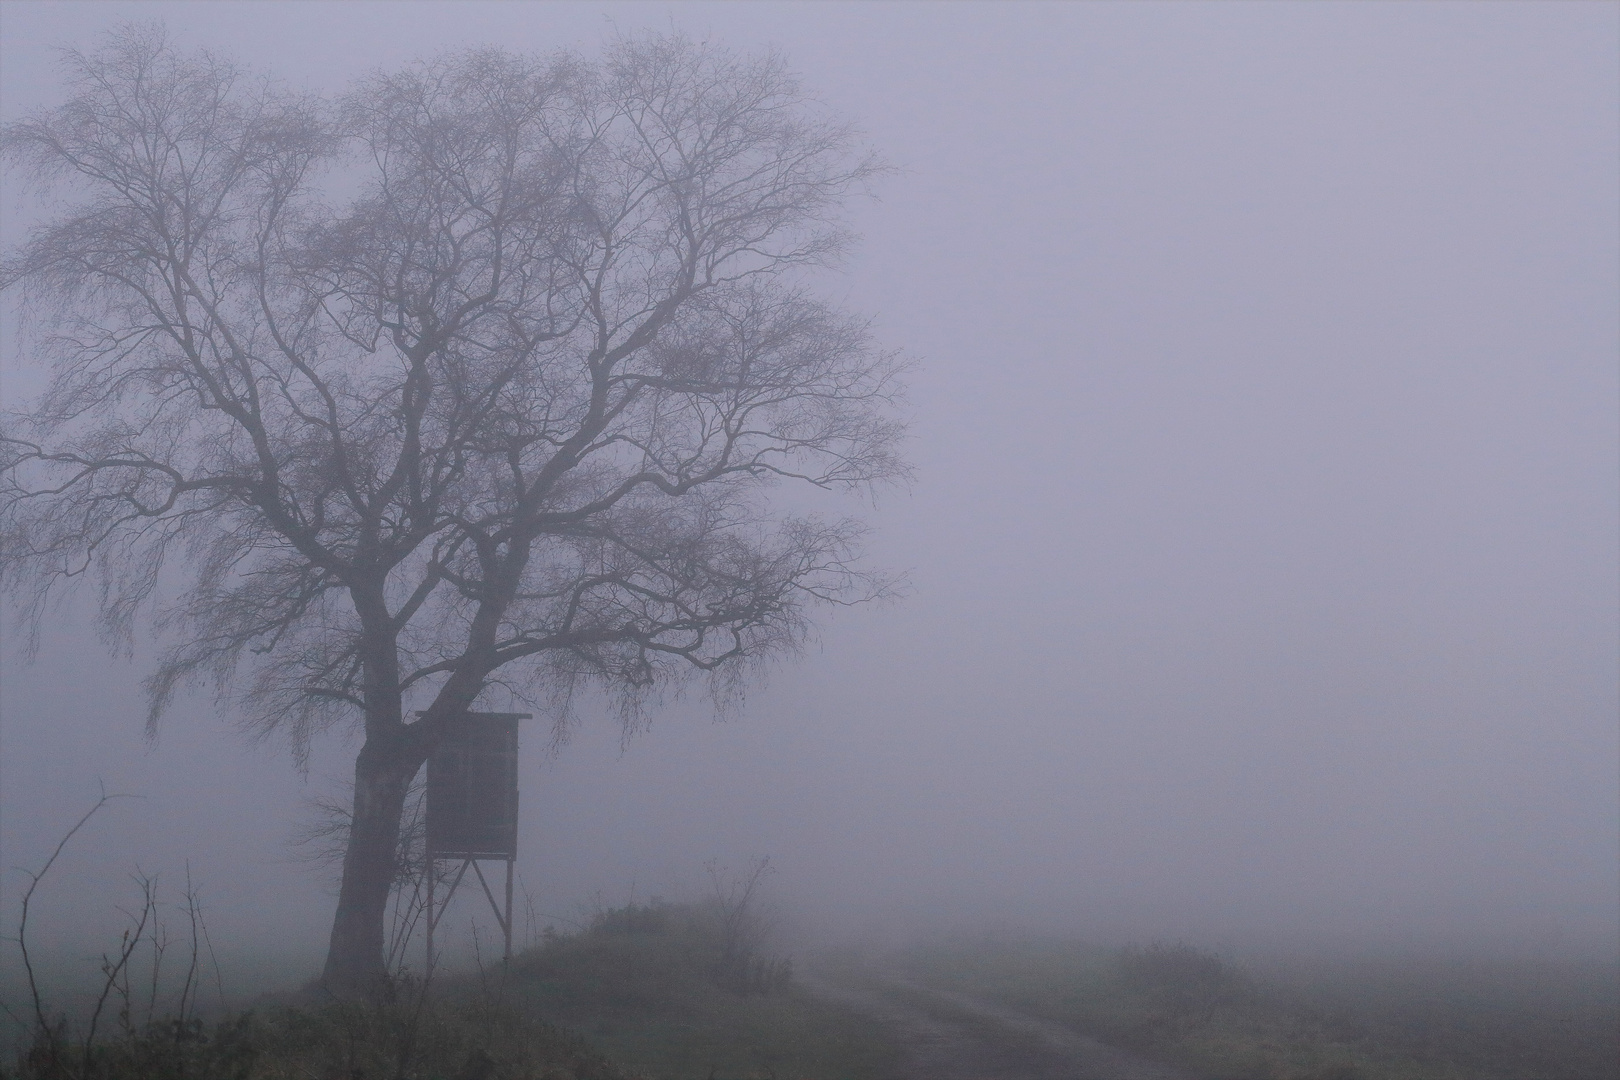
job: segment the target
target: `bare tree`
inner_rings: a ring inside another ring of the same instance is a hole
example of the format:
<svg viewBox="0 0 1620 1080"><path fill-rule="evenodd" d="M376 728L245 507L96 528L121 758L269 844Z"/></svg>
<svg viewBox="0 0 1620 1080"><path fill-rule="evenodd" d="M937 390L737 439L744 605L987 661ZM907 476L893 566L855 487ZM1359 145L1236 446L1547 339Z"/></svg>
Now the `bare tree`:
<svg viewBox="0 0 1620 1080"><path fill-rule="evenodd" d="M107 630L127 636L152 611L171 646L149 680L151 726L179 686L211 679L257 733L285 732L301 756L315 733L342 722L362 724L349 837L325 972L330 985L361 988L383 971L385 914L406 790L443 729L497 681L564 718L572 689L589 681L615 691L631 726L650 690L698 671L723 698L754 666L800 641L810 607L878 596L888 583L851 563L862 526L773 511L766 493L780 481L856 489L898 477L895 357L874 347L862 322L814 297L799 270L836 259L847 239L838 214L877 169L848 128L820 113L774 55L742 56L672 35L615 41L596 60L476 49L366 78L337 101L292 94L211 54L179 52L156 27L129 27L91 53L65 53L72 93L64 105L4 127L6 158L54 200L55 216L6 259L0 285L22 292L36 350L54 365L51 388L0 432L0 528L5 578L36 620L53 587L86 575L96 581Z"/></svg>

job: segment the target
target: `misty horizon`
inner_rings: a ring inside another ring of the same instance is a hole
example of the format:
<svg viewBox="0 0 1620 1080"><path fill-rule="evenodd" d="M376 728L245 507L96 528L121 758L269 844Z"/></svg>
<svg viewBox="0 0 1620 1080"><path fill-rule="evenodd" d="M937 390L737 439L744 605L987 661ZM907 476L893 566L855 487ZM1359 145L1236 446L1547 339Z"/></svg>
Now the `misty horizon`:
<svg viewBox="0 0 1620 1080"><path fill-rule="evenodd" d="M519 872L539 927L633 900L703 896L709 861L734 870L769 855L772 897L800 941L901 941L927 933L1070 935L1106 943L1182 938L1242 954L1427 953L1611 959L1620 955L1620 382L1619 7L1604 5L338 5L13 2L0 11L0 113L10 122L62 98L51 46L86 47L127 19L162 19L181 48L211 48L299 86L334 93L364 73L464 45L594 53L610 33L674 28L743 52L778 47L807 86L895 167L851 213L860 246L816 288L870 321L876 341L914 361L905 411L915 480L872 497L784 495L797 508L869 521L868 565L906 574L903 598L823 613L803 654L772 667L721 724L699 690L660 702L628 739L608 701L584 693L563 739L542 715L521 727ZM109 658L85 591L51 611L33 661L8 607L0 695L0 923L13 927L22 883L100 790L139 794L101 813L54 869L38 930L41 952L81 966L121 924L114 908L138 865L178 899L188 864L228 971L275 963L290 982L316 971L331 924L333 877L290 842L352 775L353 737L325 736L301 775L285 742L252 743L204 692L178 701L150 746L142 735L152 636ZM43 385L6 298L1 395L16 409ZM40 215L19 185L7 184L2 213L8 251ZM497 688L479 706L510 707Z"/></svg>

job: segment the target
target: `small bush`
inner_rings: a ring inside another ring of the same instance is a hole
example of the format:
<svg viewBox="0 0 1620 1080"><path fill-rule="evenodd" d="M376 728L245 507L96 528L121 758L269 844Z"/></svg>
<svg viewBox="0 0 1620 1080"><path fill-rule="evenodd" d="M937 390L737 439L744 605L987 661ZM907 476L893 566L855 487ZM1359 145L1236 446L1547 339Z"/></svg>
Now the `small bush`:
<svg viewBox="0 0 1620 1080"><path fill-rule="evenodd" d="M760 922L734 918L738 908L723 894L695 903L652 902L599 911L577 933L543 935L543 943L516 956L502 993L534 1014L582 1032L618 1062L649 1077L735 1080L775 1076L795 1080L874 1080L895 1075L899 1054L880 1021L802 990L793 980L791 961L770 950Z"/></svg>
<svg viewBox="0 0 1620 1080"><path fill-rule="evenodd" d="M1151 1013L1165 1024L1178 1027L1209 1023L1221 1007L1240 1005L1247 996L1249 981L1239 970L1218 956L1189 945L1156 942L1146 947L1134 946L1122 950L1116 960L1116 978L1121 989L1144 998Z"/></svg>
<svg viewBox="0 0 1620 1080"><path fill-rule="evenodd" d="M565 987L569 1001L557 1003L571 1015L582 1011L682 1013L717 990L737 995L782 993L792 984L792 960L769 953L759 935L739 931L732 911L714 900L693 904L670 904L656 899L647 905L632 904L597 912L583 931L569 935L549 934L541 945L514 958L514 973L521 984L545 996L560 997Z"/></svg>

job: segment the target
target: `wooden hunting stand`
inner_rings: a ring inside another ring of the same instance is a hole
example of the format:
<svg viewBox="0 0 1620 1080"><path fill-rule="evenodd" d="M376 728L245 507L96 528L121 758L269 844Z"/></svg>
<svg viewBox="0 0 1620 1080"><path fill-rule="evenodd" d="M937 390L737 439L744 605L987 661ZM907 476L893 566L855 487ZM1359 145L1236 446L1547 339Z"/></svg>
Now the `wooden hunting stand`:
<svg viewBox="0 0 1620 1080"><path fill-rule="evenodd" d="M518 785L517 780L518 723L532 714L467 712L448 728L427 761L427 861L426 934L427 972L433 971L435 930L468 869L473 869L504 934L503 963L511 959L513 930L513 877L517 846ZM481 861L505 862L504 905L498 901L481 868ZM437 868L441 860L461 860L441 903L436 896Z"/></svg>

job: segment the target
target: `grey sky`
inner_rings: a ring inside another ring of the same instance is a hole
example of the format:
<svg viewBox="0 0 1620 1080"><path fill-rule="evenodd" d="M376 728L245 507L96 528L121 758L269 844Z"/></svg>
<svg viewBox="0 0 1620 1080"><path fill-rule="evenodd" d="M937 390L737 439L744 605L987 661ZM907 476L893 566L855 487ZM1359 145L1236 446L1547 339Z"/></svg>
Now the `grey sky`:
<svg viewBox="0 0 1620 1080"><path fill-rule="evenodd" d="M773 44L900 169L856 215L865 243L830 288L920 362L912 383L916 485L880 498L873 561L910 570L915 592L903 605L839 613L802 661L778 671L736 720L715 727L698 701L676 702L621 754L616 729L596 716L553 761L537 728L525 743L523 870L542 910L701 888L703 861L772 854L780 892L808 926L997 925L1252 944L1452 942L1556 949L1617 948L1617 857L1617 357L1620 353L1620 7L1613 4L936 4L10 3L0 9L0 109L11 119L57 94L50 44L84 45L124 18L162 18L184 45L207 45L314 88L456 44L592 48L611 28L676 27L744 49ZM104 782L149 796L101 820L63 874L51 941L93 954L69 922L108 907L134 863L175 875L188 854L222 937L277 944L313 964L330 923L330 899L285 848L302 800L347 770L343 746L326 747L304 786L281 747L246 747L201 699L178 710L155 751L140 743L139 662L110 661L69 604L31 667L7 651L0 805L8 914L20 878ZM36 382L6 338L7 399ZM9 191L2 207L15 242L18 198Z"/></svg>

